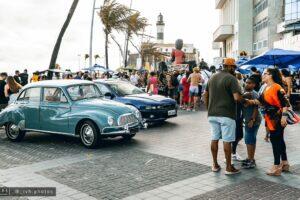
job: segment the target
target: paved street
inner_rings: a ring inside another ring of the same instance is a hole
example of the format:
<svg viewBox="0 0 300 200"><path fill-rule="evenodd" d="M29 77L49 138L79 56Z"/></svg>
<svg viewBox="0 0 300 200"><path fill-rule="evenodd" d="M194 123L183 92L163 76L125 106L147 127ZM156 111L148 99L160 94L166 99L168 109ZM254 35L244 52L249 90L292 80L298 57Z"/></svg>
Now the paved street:
<svg viewBox="0 0 300 200"><path fill-rule="evenodd" d="M239 175L229 177L224 175L224 154L220 150L219 159L223 170L219 173L212 173L210 169L211 159L209 143L210 139L210 131L205 112L201 111L194 113L180 112L178 117L170 120L161 126L154 127L141 131L130 143L116 138L106 141L104 147L93 150L86 149L82 146L77 138L34 133L29 133L21 143L12 143L7 140L2 129L0 135L0 185L14 187L57 187L57 197L46 197L6 198L2 199L130 199L134 200L139 199L300 199L300 125L288 127L286 131L287 151L292 168L292 173L285 173L280 177L269 177L264 173L273 163L271 144L263 141L264 131L262 126L258 136L257 155L257 169L245 170ZM245 157L245 146L243 142L238 147L238 152Z"/></svg>

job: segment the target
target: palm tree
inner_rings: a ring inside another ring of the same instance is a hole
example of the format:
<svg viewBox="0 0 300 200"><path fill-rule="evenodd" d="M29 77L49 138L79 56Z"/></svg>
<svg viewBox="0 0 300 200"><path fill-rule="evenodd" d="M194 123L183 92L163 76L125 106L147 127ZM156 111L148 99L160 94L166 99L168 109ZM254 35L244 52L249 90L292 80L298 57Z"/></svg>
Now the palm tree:
<svg viewBox="0 0 300 200"><path fill-rule="evenodd" d="M49 69L54 69L55 67L56 62L60 47L62 40L63 37L66 30L67 29L70 22L78 4L79 0L73 0L73 2L70 9L67 17L61 29L58 37L55 44L52 54L49 66ZM48 79L52 79L53 75L53 73L49 71L48 74Z"/></svg>
<svg viewBox="0 0 300 200"><path fill-rule="evenodd" d="M136 11L136 12L131 13L131 15L127 17L127 19L126 23L128 28L127 29L127 39L125 49L124 66L125 67L127 66L127 62L128 46L128 40L132 39L132 35L134 34L138 36L140 31L144 31L146 27L147 25L148 27L147 19L141 16L140 12Z"/></svg>
<svg viewBox="0 0 300 200"><path fill-rule="evenodd" d="M118 3L114 0L104 0L103 6L101 8L99 13L98 14L101 20L104 27L103 29L105 36L105 56L106 66L107 70L109 68L108 57L108 53L109 37L114 29L118 32L122 31L126 31L127 27L126 25L127 19L127 17L130 13L130 9L127 7L123 5Z"/></svg>

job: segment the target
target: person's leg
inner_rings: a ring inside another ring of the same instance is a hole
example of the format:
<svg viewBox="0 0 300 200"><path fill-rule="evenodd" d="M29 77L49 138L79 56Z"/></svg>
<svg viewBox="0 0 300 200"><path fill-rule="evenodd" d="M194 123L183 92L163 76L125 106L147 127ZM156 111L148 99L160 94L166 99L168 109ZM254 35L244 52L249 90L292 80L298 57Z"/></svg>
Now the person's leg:
<svg viewBox="0 0 300 200"><path fill-rule="evenodd" d="M193 106L193 110L195 111L197 106L197 102L198 98L196 94L194 97L193 103L194 101Z"/></svg>
<svg viewBox="0 0 300 200"><path fill-rule="evenodd" d="M231 151L232 153L231 149L232 151L231 147L231 143L229 142L223 142L225 156L226 162L226 170L229 171L230 171L232 167L231 162Z"/></svg>
<svg viewBox="0 0 300 200"><path fill-rule="evenodd" d="M279 134L276 132L271 132L270 135L270 140L272 145L274 160L274 165L279 165L280 163L281 152L280 141L280 134Z"/></svg>
<svg viewBox="0 0 300 200"><path fill-rule="evenodd" d="M211 143L211 151L213 159L213 165L214 167L218 167L219 166L218 163L217 159L218 151L218 142L220 141L216 140L212 140Z"/></svg>
<svg viewBox="0 0 300 200"><path fill-rule="evenodd" d="M274 164L272 168L271 168L269 172L267 172L267 175L274 176L280 176L282 171L280 163L281 152L281 148L282 148L280 143L281 138L280 134L277 129L276 131L270 131L270 139L272 146L274 158Z"/></svg>
<svg viewBox="0 0 300 200"><path fill-rule="evenodd" d="M227 175L239 173L239 170L235 169L231 163L231 155L232 149L231 144L234 140L235 142L235 133L236 125L235 120L226 117L222 117L220 118L221 124L221 130L223 142L225 158L226 158L226 169L225 174L229 174Z"/></svg>
<svg viewBox="0 0 300 200"><path fill-rule="evenodd" d="M213 165L212 169L214 172L219 171L220 166L219 165L217 160L218 150L218 142L221 137L221 125L218 121L217 117L208 117L208 120L210 124L211 130L211 136L212 134L211 143L211 151L213 159Z"/></svg>

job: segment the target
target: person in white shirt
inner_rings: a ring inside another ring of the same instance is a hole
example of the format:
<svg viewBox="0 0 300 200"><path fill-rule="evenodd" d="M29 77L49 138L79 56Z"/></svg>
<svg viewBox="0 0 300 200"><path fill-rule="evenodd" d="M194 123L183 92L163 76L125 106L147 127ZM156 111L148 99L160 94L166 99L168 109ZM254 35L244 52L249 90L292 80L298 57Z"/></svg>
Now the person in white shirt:
<svg viewBox="0 0 300 200"><path fill-rule="evenodd" d="M133 85L137 86L138 84L139 79L138 81L139 77L135 74L137 73L133 72L132 73L130 77L130 81Z"/></svg>

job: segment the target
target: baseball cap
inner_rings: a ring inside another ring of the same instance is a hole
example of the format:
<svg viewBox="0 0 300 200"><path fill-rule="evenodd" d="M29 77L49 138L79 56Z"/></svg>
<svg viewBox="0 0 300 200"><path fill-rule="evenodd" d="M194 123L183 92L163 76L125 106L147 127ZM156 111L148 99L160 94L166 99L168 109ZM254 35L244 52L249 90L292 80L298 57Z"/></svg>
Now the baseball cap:
<svg viewBox="0 0 300 200"><path fill-rule="evenodd" d="M233 58L224 58L223 61L223 65L234 66L236 66L235 59Z"/></svg>

